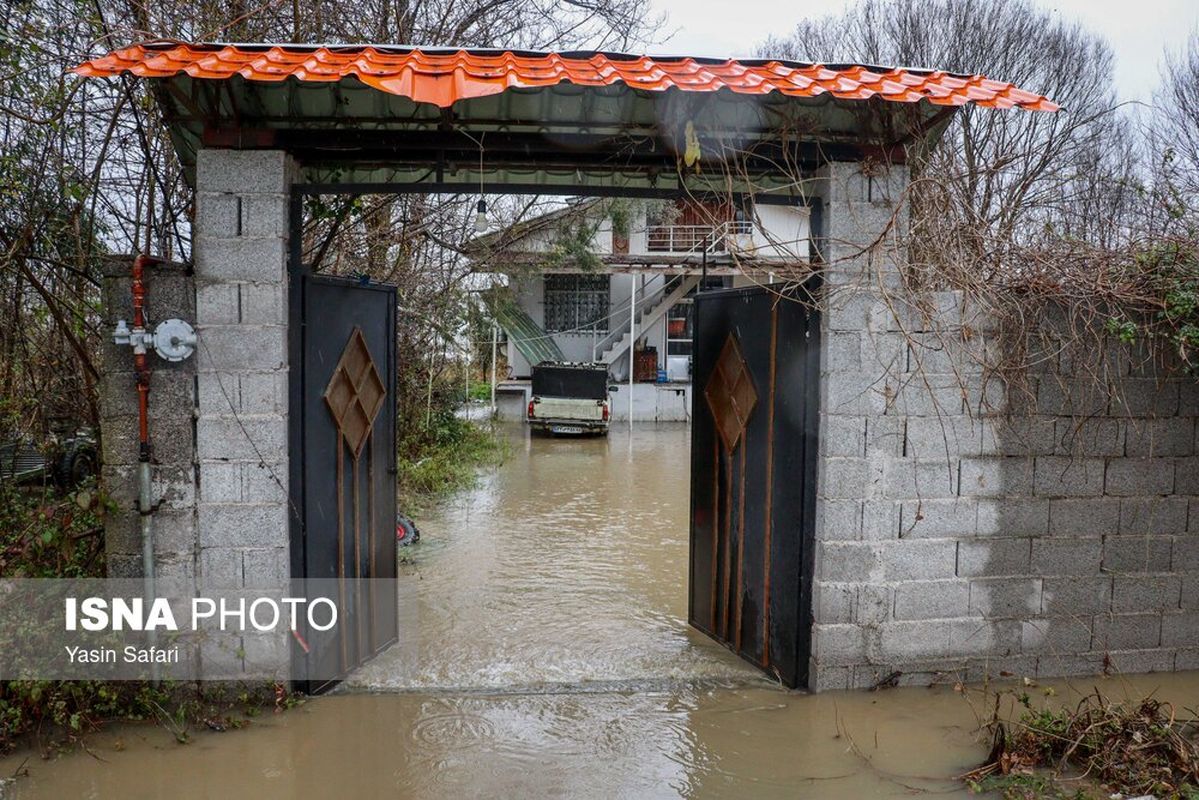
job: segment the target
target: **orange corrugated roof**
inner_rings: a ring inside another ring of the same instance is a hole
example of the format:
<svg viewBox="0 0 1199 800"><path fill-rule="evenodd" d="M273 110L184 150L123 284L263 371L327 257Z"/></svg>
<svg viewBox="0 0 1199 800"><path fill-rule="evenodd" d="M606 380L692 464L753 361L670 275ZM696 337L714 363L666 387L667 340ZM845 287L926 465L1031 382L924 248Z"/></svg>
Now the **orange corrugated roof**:
<svg viewBox="0 0 1199 800"><path fill-rule="evenodd" d="M194 78L224 79L237 75L251 81L279 82L291 77L302 82L336 82L351 76L378 90L447 108L460 100L497 94L512 88L539 88L563 83L592 87L619 84L646 91L712 92L723 88L739 94L762 95L775 92L794 97L828 96L846 100L866 100L877 97L887 101L913 103L923 100L942 106L976 105L990 108L1056 111L1059 107L1045 97L984 76L966 76L931 70L812 64L771 60L724 60L683 57L630 56L604 53L531 53L510 51L370 46L248 45L154 42L129 46L79 65L74 72L87 77L110 77L126 73L147 78L167 78L184 73Z"/></svg>

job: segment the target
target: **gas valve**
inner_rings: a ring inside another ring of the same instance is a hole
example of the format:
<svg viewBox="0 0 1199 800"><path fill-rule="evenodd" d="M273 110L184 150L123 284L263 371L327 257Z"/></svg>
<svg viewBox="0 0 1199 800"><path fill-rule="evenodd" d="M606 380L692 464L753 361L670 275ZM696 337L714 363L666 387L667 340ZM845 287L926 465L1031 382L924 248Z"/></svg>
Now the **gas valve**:
<svg viewBox="0 0 1199 800"><path fill-rule="evenodd" d="M173 362L183 361L192 355L196 347L197 339L194 329L190 324L181 319L173 318L164 321L158 324L154 332L153 341L157 354L166 361Z"/></svg>
<svg viewBox="0 0 1199 800"><path fill-rule="evenodd" d="M152 333L141 327L129 328L126 320L119 320L114 332L114 344L131 346L135 354L144 355L151 347L163 359L169 362L178 362L187 359L195 350L197 339L193 326L183 320L174 318L160 322Z"/></svg>
<svg viewBox="0 0 1199 800"><path fill-rule="evenodd" d="M120 319L117 324L114 334L114 344L131 346L136 354L143 355L154 343L154 338L152 334L141 327L129 328L126 320Z"/></svg>

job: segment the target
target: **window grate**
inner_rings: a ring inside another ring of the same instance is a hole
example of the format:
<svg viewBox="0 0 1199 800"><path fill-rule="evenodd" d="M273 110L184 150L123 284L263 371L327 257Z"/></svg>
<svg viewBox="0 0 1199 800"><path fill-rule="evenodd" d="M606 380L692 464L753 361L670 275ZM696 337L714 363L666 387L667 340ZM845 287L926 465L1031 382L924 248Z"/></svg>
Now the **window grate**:
<svg viewBox="0 0 1199 800"><path fill-rule="evenodd" d="M572 331L607 333L610 301L610 275L548 274L545 276L544 323L545 330L550 333Z"/></svg>

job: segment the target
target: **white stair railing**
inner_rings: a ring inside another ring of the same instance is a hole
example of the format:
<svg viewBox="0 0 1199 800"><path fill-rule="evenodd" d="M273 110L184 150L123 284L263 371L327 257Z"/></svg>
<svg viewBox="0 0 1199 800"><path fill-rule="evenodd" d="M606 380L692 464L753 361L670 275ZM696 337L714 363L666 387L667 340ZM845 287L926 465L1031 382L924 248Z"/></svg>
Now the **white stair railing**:
<svg viewBox="0 0 1199 800"><path fill-rule="evenodd" d="M633 337L627 330L595 359L599 362L609 365L631 348L633 341L642 335L644 331L661 319L669 308L680 300L700 282L700 276L689 275L682 278L669 293L659 297L655 304L646 306L639 314L635 325L636 333Z"/></svg>

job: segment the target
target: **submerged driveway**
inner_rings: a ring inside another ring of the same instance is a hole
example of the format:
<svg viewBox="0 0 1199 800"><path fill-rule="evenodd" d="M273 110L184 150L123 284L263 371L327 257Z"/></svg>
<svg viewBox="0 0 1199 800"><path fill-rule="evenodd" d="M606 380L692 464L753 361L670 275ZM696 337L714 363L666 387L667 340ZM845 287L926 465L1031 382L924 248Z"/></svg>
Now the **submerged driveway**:
<svg viewBox="0 0 1199 800"><path fill-rule="evenodd" d="M632 431L617 425L607 438L531 438L522 426L507 428L512 453L501 467L482 476L477 487L457 495L437 511L418 520L423 538L418 545L401 549L399 643L348 678L344 689L419 691L537 691L635 688L679 682L741 684L765 681L755 669L687 626L689 431L686 425L643 426Z"/></svg>
<svg viewBox="0 0 1199 800"><path fill-rule="evenodd" d="M590 798L904 798L927 792L943 797L970 797L957 776L978 764L987 751L975 734L980 718L952 687L812 695L779 690L738 658L686 626L688 436L684 426L614 430L609 440L530 440L516 427L510 460L422 521L423 542L403 551L400 642L358 672L337 691L282 714L261 716L248 729L217 735L201 730L185 749L163 727L119 725L88 739L91 748L48 763L19 754L0 762L0 777L24 769L30 775L0 790L5 798L120 797L390 797L456 800L466 797Z"/></svg>

